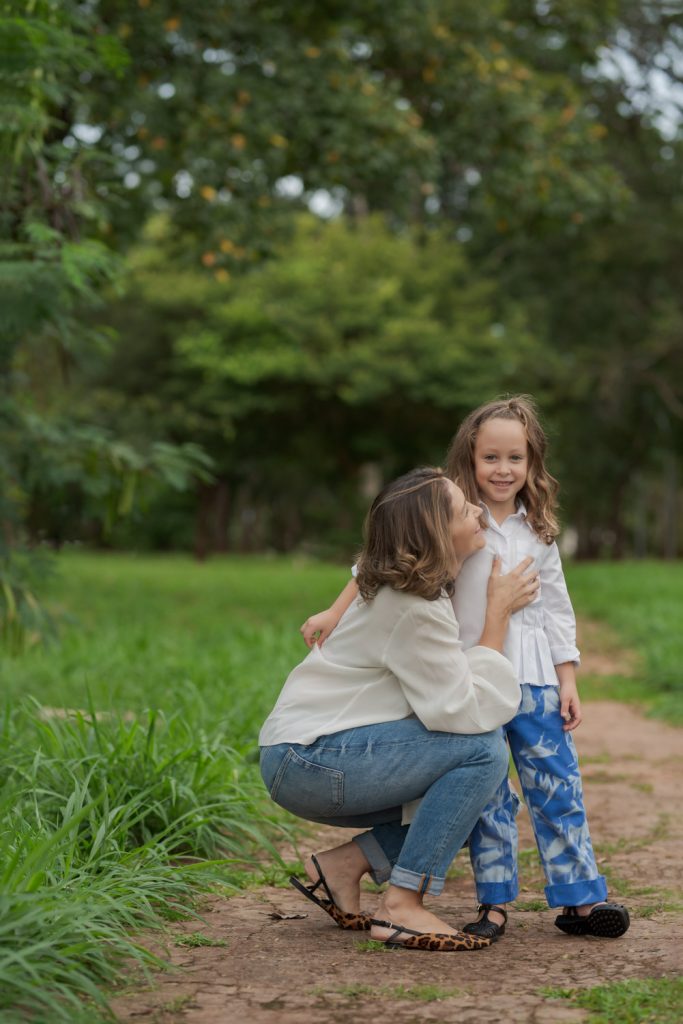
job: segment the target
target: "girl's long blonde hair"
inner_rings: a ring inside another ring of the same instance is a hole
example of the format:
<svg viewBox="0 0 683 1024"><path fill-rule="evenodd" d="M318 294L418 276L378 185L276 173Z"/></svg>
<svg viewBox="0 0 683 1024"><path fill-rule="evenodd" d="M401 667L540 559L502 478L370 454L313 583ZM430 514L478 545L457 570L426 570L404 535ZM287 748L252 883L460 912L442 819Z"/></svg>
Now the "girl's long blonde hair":
<svg viewBox="0 0 683 1024"><path fill-rule="evenodd" d="M477 435L483 424L493 418L515 420L521 423L526 433L528 448L528 469L526 482L519 495L526 509L526 520L541 540L550 545L559 533L559 525L556 517L558 482L547 470L544 463L547 446L547 438L541 425L533 398L518 394L509 398L495 400L478 407L465 418L453 439L448 452L447 463L447 473L461 488L470 502L477 503L481 500L475 477L474 454Z"/></svg>
<svg viewBox="0 0 683 1024"><path fill-rule="evenodd" d="M444 471L439 468L426 467L411 471L383 488L374 501L366 518L364 547L359 557L356 580L361 595L366 601L374 598L380 588L385 586L435 600L445 591L450 594L453 589L454 551L451 533L453 514L451 496Z"/></svg>

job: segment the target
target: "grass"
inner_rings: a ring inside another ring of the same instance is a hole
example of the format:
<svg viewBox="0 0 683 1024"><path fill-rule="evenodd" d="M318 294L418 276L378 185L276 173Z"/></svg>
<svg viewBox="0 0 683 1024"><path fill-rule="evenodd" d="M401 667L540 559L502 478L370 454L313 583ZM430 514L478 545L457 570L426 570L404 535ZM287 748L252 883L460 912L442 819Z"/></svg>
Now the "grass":
<svg viewBox="0 0 683 1024"><path fill-rule="evenodd" d="M548 906L547 901L540 899L532 899L530 900L515 900L512 905L512 906L515 911L526 912L533 912L546 911Z"/></svg>
<svg viewBox="0 0 683 1024"><path fill-rule="evenodd" d="M242 765L221 736L193 735L178 714L167 720L155 712L130 724L114 719L98 724L93 718L42 721L29 705L6 711L0 722L0 1009L10 1012L17 1003L52 1012L51 1021L69 1020L89 997L106 1018L107 1008L101 987L117 981L123 961L132 959L142 967L160 966L157 958L133 939L135 929L161 927L164 921L192 918L197 894L214 883L236 888L233 866L253 857L256 846L275 854L274 840L285 833L250 766Z"/></svg>
<svg viewBox="0 0 683 1024"><path fill-rule="evenodd" d="M549 998L566 999L589 1012L588 1024L680 1024L683 1001L683 978L633 979L600 986L587 990L546 988L541 990L541 994Z"/></svg>
<svg viewBox="0 0 683 1024"><path fill-rule="evenodd" d="M623 837L614 842L597 844L596 849L600 855L611 856L617 853L628 853L640 848L646 847L653 843L666 838L669 834L670 814L659 814L656 821L647 832L640 836L627 838Z"/></svg>
<svg viewBox="0 0 683 1024"><path fill-rule="evenodd" d="M215 560L202 565L182 556L146 557L68 553L57 560L62 572L49 584L48 599L57 616L69 616L62 626L60 644L30 651L20 659L0 659L3 693L15 700L29 692L44 705L86 709L89 691L98 710L139 713L150 707L162 708L167 715L179 710L190 723L209 723L228 727L234 749L254 749L258 728L289 670L306 651L297 629L308 614L328 603L349 576L345 569L298 561L258 557Z"/></svg>
<svg viewBox="0 0 683 1024"><path fill-rule="evenodd" d="M204 947L228 947L227 941L221 939L217 939L207 936L200 932L194 932L186 935L179 935L174 938L174 945L181 947L197 948Z"/></svg>
<svg viewBox="0 0 683 1024"><path fill-rule="evenodd" d="M338 988L336 992L340 995L353 999L391 999L401 1001L410 1001L433 1002L462 995L463 990L456 988L443 988L437 985L427 984L407 986L401 984L396 986L373 986L362 983L353 983Z"/></svg>
<svg viewBox="0 0 683 1024"><path fill-rule="evenodd" d="M356 952L361 953L375 952L384 953L396 952L392 947L386 945L383 941L371 939L366 940L356 940L354 944Z"/></svg>
<svg viewBox="0 0 683 1024"><path fill-rule="evenodd" d="M188 560L74 555L61 559L63 569L50 591L54 609L70 611L58 644L0 660L0 676L6 705L0 716L0 1011L3 1024L43 1015L52 1023L108 1020L106 991L120 979L123 963L147 970L161 962L133 938L139 929L163 928L166 921L193 918L197 894L218 883L229 890L259 880L280 881L295 866L279 862L274 843L293 831L263 791L255 755L258 729L289 669L305 652L296 628L345 579L343 570L241 559L198 566ZM67 717L57 717L45 708L86 709Z"/></svg>
<svg viewBox="0 0 683 1024"><path fill-rule="evenodd" d="M0 717L0 1011L3 1024L26 1019L91 1024L108 1018L106 992L120 979L122 964L137 963L144 972L160 962L134 939L140 928L162 928L171 920L196 918L196 895L217 883L230 890L266 880L281 885L300 865L279 862L274 845L296 826L268 801L257 770L257 734L289 670L306 653L297 629L307 615L326 606L348 578L348 569L298 560L261 557L216 559L200 566L186 557L94 554L72 551L59 556L59 575L44 585L48 603L61 624L59 643L32 648L17 658L0 654L0 690L6 703ZM579 612L603 621L642 656L643 678L590 683L591 693L646 700L656 712L683 721L678 669L683 653L683 582L679 565L643 564L571 567L570 584ZM520 854L520 867L530 875L538 870L536 850ZM387 948L370 940L355 946L360 952ZM77 709L71 716L57 718L51 709Z"/></svg>
<svg viewBox="0 0 683 1024"><path fill-rule="evenodd" d="M683 654L683 631L679 628L683 615L683 562L633 561L616 563L595 563L570 565L567 570L568 585L575 607L580 614L606 624L626 647L636 651L640 662L635 678L618 675L602 677L581 677L582 695L593 698L637 701L645 706L649 712L674 724L683 725L683 681L680 671Z"/></svg>

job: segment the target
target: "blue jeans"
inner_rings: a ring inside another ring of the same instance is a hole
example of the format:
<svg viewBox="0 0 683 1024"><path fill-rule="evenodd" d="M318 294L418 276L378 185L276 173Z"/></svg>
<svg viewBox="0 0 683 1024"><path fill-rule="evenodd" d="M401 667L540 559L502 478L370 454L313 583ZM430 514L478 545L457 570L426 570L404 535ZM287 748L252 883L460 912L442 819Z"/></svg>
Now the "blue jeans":
<svg viewBox="0 0 683 1024"><path fill-rule="evenodd" d="M407 719L354 728L323 736L310 745L284 743L261 748L261 774L273 800L294 814L311 821L343 827L369 827L369 831L353 838L367 858L373 879L423 893L440 894L448 869L507 770L507 752L500 731L474 735L454 734L427 730L417 718ZM401 825L402 805L419 797L423 798L410 825Z"/></svg>
<svg viewBox="0 0 683 1024"><path fill-rule="evenodd" d="M606 881L599 873L592 846L585 813L577 755L571 734L563 730L558 687L522 684L522 700L518 713L504 728L517 770L534 831L539 853L548 884L544 890L550 907L575 906L606 900L607 895ZM518 893L516 816L519 801L505 780L485 809L470 838L470 854L480 903L504 903L515 899Z"/></svg>

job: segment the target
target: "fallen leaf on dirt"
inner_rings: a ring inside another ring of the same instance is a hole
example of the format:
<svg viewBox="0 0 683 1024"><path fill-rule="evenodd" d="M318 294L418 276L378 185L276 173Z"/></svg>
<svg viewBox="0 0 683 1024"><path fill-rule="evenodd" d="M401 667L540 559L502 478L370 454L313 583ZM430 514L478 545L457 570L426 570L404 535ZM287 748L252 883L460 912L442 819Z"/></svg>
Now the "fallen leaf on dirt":
<svg viewBox="0 0 683 1024"><path fill-rule="evenodd" d="M308 917L308 914L304 913L285 913L278 911L273 911L268 915L271 919L278 920L286 920L303 919Z"/></svg>

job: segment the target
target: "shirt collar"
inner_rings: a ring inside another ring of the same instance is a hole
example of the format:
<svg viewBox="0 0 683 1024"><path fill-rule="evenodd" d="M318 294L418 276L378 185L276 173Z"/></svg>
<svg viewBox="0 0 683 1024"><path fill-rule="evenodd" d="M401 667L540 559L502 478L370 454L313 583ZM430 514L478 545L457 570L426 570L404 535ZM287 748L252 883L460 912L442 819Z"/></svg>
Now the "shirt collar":
<svg viewBox="0 0 683 1024"><path fill-rule="evenodd" d="M526 508L523 502L519 500L516 508L516 512L506 518L505 523L511 519L517 519L522 520L526 518L527 513ZM485 502L480 501L480 506L484 512L487 518L487 522L490 527L500 530L501 528L495 520Z"/></svg>

